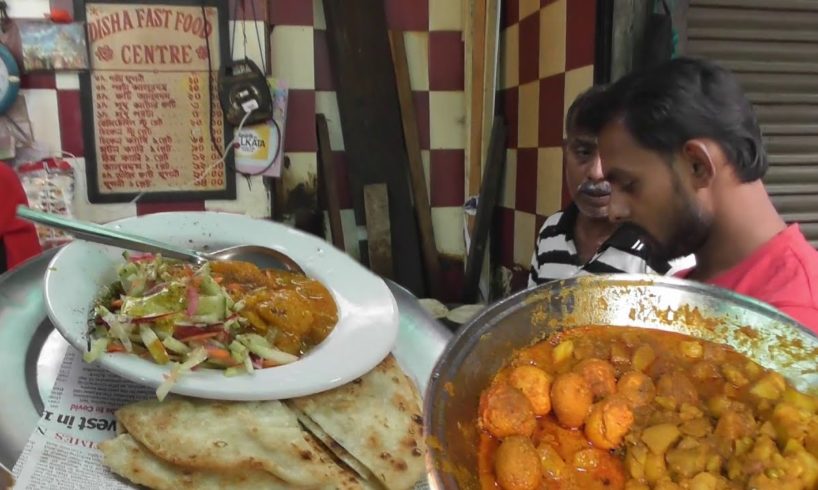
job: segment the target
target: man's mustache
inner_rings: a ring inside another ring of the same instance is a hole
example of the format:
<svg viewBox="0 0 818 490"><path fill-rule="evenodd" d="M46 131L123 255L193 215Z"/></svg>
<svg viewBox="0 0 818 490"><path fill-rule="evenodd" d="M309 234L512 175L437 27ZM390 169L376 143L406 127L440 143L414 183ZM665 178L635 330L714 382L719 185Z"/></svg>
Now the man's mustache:
<svg viewBox="0 0 818 490"><path fill-rule="evenodd" d="M580 193L596 197L607 195L611 194L611 184L607 181L594 182L590 181L585 181L579 186L578 191Z"/></svg>

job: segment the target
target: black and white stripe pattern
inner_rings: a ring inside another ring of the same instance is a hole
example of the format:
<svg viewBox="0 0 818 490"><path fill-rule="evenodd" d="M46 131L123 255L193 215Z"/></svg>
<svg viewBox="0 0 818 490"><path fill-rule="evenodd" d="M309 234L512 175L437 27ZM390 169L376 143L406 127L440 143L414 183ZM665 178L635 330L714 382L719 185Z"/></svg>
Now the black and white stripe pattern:
<svg viewBox="0 0 818 490"><path fill-rule="evenodd" d="M573 237L573 231L578 212L577 207L573 204L563 212L556 213L547 219L539 232L535 249L532 259L529 280L529 287L547 282L584 274L631 273L664 274L671 268L667 262L655 260L650 256L647 245L640 239L637 229L626 226L620 227L592 259L585 264L581 264Z"/></svg>

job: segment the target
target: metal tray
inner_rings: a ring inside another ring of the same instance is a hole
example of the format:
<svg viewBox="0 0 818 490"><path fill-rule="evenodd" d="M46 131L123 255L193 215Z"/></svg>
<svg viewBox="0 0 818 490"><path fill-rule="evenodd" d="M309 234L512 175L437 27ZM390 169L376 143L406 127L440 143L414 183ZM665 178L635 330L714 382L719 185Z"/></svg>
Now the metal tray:
<svg viewBox="0 0 818 490"><path fill-rule="evenodd" d="M46 315L42 289L42 278L56 250L51 250L0 277L0 370L3 380L0 385L0 474L3 466L12 468L23 449L44 409L43 401L47 399L57 377L68 344L56 331ZM421 393L425 392L429 377L437 360L452 334L422 308L414 296L397 284L386 281L399 306L400 326L396 347L393 352L399 363L416 382Z"/></svg>

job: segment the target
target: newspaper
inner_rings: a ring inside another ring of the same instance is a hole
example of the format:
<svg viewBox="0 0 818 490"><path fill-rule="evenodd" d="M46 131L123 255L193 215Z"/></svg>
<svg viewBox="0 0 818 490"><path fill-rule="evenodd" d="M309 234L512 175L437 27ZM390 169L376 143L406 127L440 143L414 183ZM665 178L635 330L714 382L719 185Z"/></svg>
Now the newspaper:
<svg viewBox="0 0 818 490"><path fill-rule="evenodd" d="M89 488L130 490L136 487L116 476L103 466L98 446L102 441L116 437L117 431L116 410L129 403L156 397L154 390L129 381L105 370L98 365L83 362L81 353L69 346L49 398L45 403L45 411L12 471L16 481L15 490L85 490ZM427 482L419 482L414 490L425 490L429 488Z"/></svg>
<svg viewBox="0 0 818 490"><path fill-rule="evenodd" d="M116 489L131 489L135 487L120 479L102 466L98 443L116 436L116 424L115 411L123 405L156 396L152 389L133 383L107 371L95 364L83 363L81 353L70 347L66 353L54 386L46 403L44 413L27 443L13 470L16 481L15 490L42 490L57 489L66 490L95 488Z"/></svg>

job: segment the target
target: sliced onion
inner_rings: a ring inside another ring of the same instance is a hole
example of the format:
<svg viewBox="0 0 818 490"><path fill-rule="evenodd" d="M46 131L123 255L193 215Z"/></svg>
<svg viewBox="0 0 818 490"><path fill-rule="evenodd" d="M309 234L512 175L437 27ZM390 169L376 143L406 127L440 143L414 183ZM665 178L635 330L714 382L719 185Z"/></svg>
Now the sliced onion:
<svg viewBox="0 0 818 490"><path fill-rule="evenodd" d="M199 293L197 288L193 285L189 285L187 289L187 311L188 316L194 316L198 308L199 297Z"/></svg>

